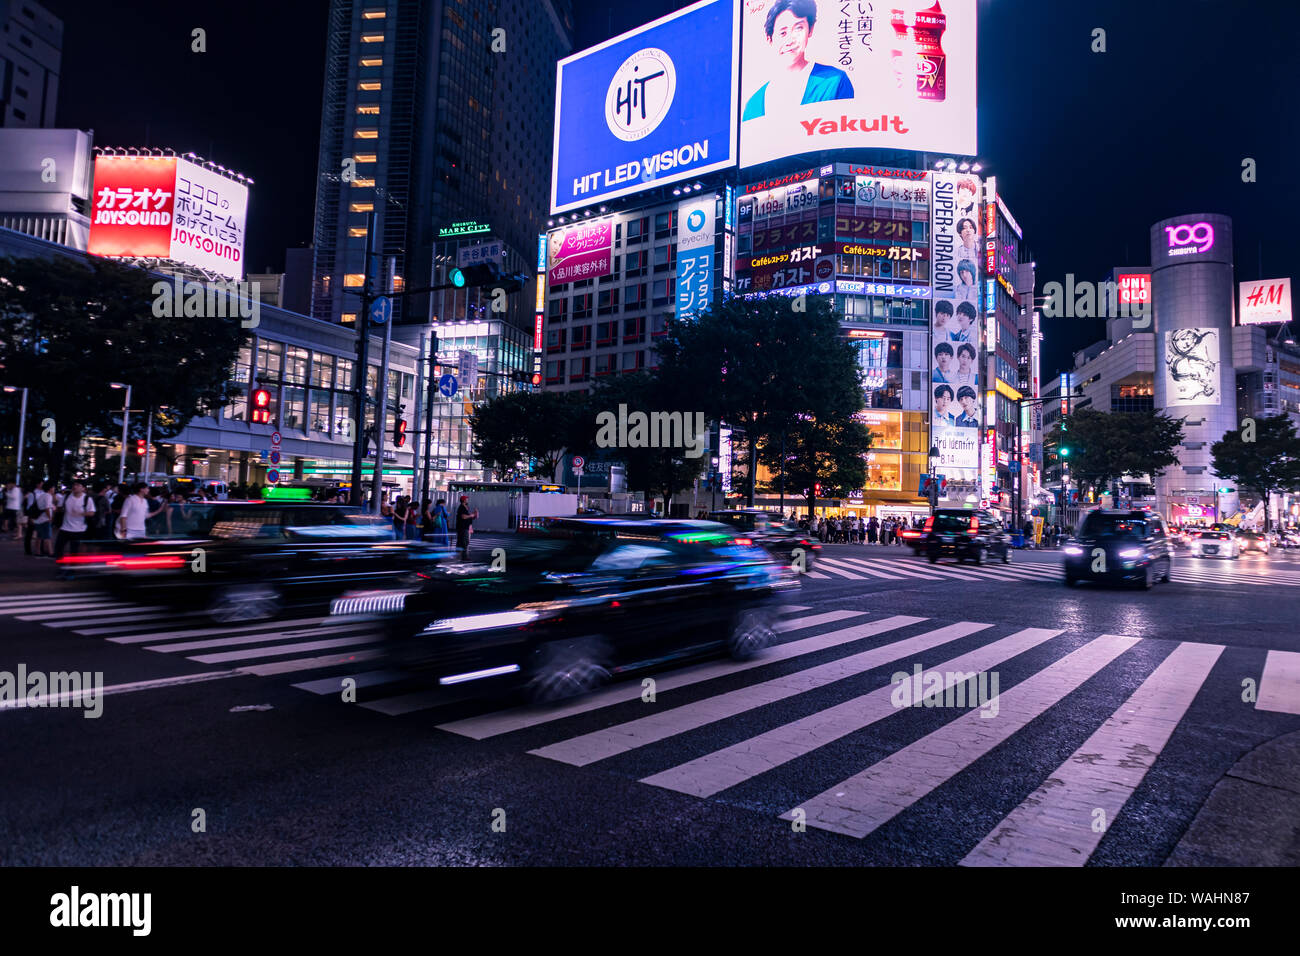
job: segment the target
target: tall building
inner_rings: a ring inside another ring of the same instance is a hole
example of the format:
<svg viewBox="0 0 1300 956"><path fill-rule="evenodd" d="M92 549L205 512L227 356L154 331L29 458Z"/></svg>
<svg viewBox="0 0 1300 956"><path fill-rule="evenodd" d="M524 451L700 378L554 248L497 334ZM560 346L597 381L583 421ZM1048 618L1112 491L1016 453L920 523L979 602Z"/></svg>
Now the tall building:
<svg viewBox="0 0 1300 956"><path fill-rule="evenodd" d="M356 322L366 272L378 281L375 291L438 290L393 298L393 340L420 347L429 382L465 367L465 385L452 395L428 395L429 436L414 436L429 461L431 482L488 477L472 457L468 418L476 402L522 386L521 377L531 371L535 283L509 294L488 288L448 288L453 268L491 260L506 274L532 276L547 203L545 170L550 166L555 61L572 49L573 17L570 0L331 0L320 142L311 315L347 325ZM438 334L438 367L428 367L429 331ZM374 259L364 262L368 220L372 222Z"/></svg>
<svg viewBox="0 0 1300 956"><path fill-rule="evenodd" d="M394 262L394 272L409 289L445 282L446 256L454 255L463 238L503 240L505 265L519 272L531 264L546 205L543 171L549 164L554 93L553 63L572 47L572 14L567 0L330 0L318 175L312 315L344 324L354 322L363 275L366 215L373 214L374 251L380 263ZM423 294L395 301L394 317L423 323L433 318L464 317L467 299L437 301ZM509 309L517 324L528 326L531 304Z"/></svg>
<svg viewBox="0 0 1300 956"><path fill-rule="evenodd" d="M81 130L11 128L0 131L0 226L83 251L87 248L90 224L93 146L93 133Z"/></svg>
<svg viewBox="0 0 1300 956"><path fill-rule="evenodd" d="M40 128L55 126L62 46L63 22L34 0L0 0L0 127Z"/></svg>
<svg viewBox="0 0 1300 956"><path fill-rule="evenodd" d="M776 21L808 19L789 6L756 0L746 4L699 3L576 55L561 65L551 226L547 241L545 312L537 315L545 388L586 389L601 377L657 367L655 344L670 317L685 318L727 296L816 296L830 299L863 372L861 419L874 434L864 486L819 503L819 508L868 517L917 516L929 510L919 491L923 474L937 472L948 477L946 505L1008 508L1020 374L1021 324L1033 295L1033 271L1020 275L1027 254L1019 227L970 154L975 142L974 3L959 0L923 4L900 0L895 9L826 18L835 43L808 54L822 64L822 86L796 106L766 92L785 49L772 45ZM726 423L721 423L715 456L728 485ZM900 35L919 52L912 58L890 53ZM728 77L725 50L730 39L739 61L736 74ZM927 60L943 34L944 62ZM779 506L779 494L758 494L758 504ZM786 509L806 490L785 488ZM758 485L779 483L760 469Z"/></svg>

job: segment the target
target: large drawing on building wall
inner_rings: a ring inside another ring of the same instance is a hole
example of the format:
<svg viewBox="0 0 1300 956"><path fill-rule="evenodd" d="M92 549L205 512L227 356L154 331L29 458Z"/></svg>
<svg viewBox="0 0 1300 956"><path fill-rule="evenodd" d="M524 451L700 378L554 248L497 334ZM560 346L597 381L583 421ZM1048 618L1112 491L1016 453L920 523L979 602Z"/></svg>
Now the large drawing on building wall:
<svg viewBox="0 0 1300 956"><path fill-rule="evenodd" d="M1184 328L1165 332L1164 364L1165 368L1166 406L1205 405L1221 405L1220 372L1220 330L1213 328Z"/></svg>

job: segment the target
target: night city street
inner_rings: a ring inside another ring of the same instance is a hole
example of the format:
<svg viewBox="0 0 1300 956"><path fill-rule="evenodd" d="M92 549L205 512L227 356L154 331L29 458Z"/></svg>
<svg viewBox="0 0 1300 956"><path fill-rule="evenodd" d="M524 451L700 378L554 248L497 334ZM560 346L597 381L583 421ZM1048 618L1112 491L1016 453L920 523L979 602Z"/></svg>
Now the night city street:
<svg viewBox="0 0 1300 956"><path fill-rule="evenodd" d="M1028 946L1211 936L1220 946L1287 937L1300 858L1300 330L1294 309L1294 49L1300 3L1151 0L293 0L0 0L0 923L14 940L61 944L149 938L188 945L510 945L628 945L641 934L774 949L773 922L816 933L823 913L860 919L866 945L954 940Z"/></svg>

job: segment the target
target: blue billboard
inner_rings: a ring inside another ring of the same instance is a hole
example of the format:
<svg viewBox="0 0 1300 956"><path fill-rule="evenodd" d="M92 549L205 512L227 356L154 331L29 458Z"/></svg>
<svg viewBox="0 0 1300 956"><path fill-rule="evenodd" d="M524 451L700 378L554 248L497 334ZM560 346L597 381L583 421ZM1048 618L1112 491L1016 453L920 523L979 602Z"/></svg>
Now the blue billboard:
<svg viewBox="0 0 1300 956"><path fill-rule="evenodd" d="M738 0L706 0L558 62L557 68L551 208L553 214L735 165L739 14Z"/></svg>

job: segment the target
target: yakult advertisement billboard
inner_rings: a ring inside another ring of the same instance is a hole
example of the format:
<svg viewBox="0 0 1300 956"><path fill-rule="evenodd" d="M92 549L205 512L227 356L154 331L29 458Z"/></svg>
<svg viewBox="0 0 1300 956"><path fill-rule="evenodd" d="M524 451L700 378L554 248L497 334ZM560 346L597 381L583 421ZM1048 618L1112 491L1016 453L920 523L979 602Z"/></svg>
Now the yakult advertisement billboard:
<svg viewBox="0 0 1300 956"><path fill-rule="evenodd" d="M742 0L742 37L740 166L749 166L801 153L836 148L889 148L971 155L976 154L976 0L891 0L887 3L832 0Z"/></svg>
<svg viewBox="0 0 1300 956"><path fill-rule="evenodd" d="M190 161L174 157L98 157L95 162L92 210L88 252L107 257L141 257L167 259L191 265L230 279L242 280L248 187Z"/></svg>
<svg viewBox="0 0 1300 956"><path fill-rule="evenodd" d="M557 69L551 211L557 213L736 164L737 12L736 0L706 0L558 62Z"/></svg>

